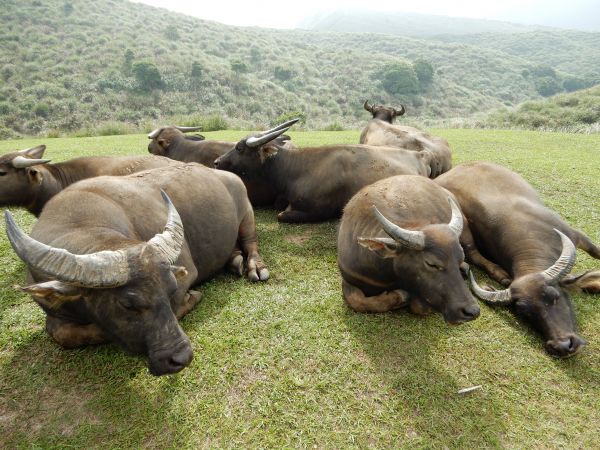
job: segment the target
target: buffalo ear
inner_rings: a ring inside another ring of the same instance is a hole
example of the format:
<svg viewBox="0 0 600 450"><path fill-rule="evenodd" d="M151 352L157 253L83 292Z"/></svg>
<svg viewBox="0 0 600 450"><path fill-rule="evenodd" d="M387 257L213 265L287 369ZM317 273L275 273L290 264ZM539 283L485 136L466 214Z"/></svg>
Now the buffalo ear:
<svg viewBox="0 0 600 450"><path fill-rule="evenodd" d="M277 146L270 143L264 145L259 149L259 153L261 164L263 163L269 158L276 155L278 151Z"/></svg>
<svg viewBox="0 0 600 450"><path fill-rule="evenodd" d="M188 273L187 269L183 266L171 266L171 270L177 281L179 281L186 277Z"/></svg>
<svg viewBox="0 0 600 450"><path fill-rule="evenodd" d="M64 302L77 301L82 297L83 291L81 288L55 280L22 287L20 289L33 297L36 302L51 309L58 309Z"/></svg>
<svg viewBox="0 0 600 450"><path fill-rule="evenodd" d="M25 156L32 159L41 159L43 155L46 148L46 146L44 145L38 145L38 146L28 149L27 150L22 152L22 156Z"/></svg>
<svg viewBox="0 0 600 450"><path fill-rule="evenodd" d="M560 281L561 285L567 288L574 289L589 293L600 293L600 271L596 270L597 271L589 271L579 274L567 276Z"/></svg>
<svg viewBox="0 0 600 450"><path fill-rule="evenodd" d="M164 149L168 149L167 148L170 144L170 143L167 139L161 138L162 139L158 139L158 141L157 141L160 147Z"/></svg>
<svg viewBox="0 0 600 450"><path fill-rule="evenodd" d="M358 237L358 244L376 253L379 257L384 258L392 258L398 256L402 249L402 246L392 239L390 238L368 238Z"/></svg>
<svg viewBox="0 0 600 450"><path fill-rule="evenodd" d="M41 185L41 184L43 180L43 176L41 172L36 169L32 167L26 169L28 177L30 181L33 185Z"/></svg>

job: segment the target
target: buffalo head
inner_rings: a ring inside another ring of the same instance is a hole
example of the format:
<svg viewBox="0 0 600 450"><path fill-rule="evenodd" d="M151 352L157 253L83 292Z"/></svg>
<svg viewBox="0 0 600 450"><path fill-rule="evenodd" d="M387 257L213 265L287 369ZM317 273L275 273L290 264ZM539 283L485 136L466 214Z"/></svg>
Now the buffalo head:
<svg viewBox="0 0 600 450"><path fill-rule="evenodd" d="M48 163L50 159L41 159L46 148L44 144L35 147L19 151L14 152L0 156L0 204L7 205L21 205L26 204L31 201L34 189L41 183L42 179L41 175L35 166Z"/></svg>
<svg viewBox="0 0 600 450"><path fill-rule="evenodd" d="M454 200L449 198L452 214L449 224L428 224L420 230L409 230L396 225L381 214L377 208L373 205L373 213L384 230L392 238L358 238L358 243L383 258L393 258L394 273L406 282L406 290L423 301L429 306L442 313L446 321L453 324L458 324L475 319L479 316L479 306L470 293L461 276L460 267L464 262L464 255L459 239L463 226L462 212Z"/></svg>
<svg viewBox="0 0 600 450"><path fill-rule="evenodd" d="M569 295L564 288L565 279L575 264L576 256L575 246L567 236L558 230L554 229L560 237L562 244L562 253L556 262L550 267L543 271L526 275L515 279L507 289L499 291L489 291L479 287L472 274L470 275L472 288L476 296L490 304L511 306L516 314L529 322L540 331L546 340L545 345L546 350L553 356L560 358L564 358L572 356L579 352L586 342L575 333L575 319L571 300Z"/></svg>
<svg viewBox="0 0 600 450"><path fill-rule="evenodd" d="M166 194L161 192L168 207L168 218L164 231L145 242L127 240L115 250L106 250L88 254L74 254L62 248L56 248L38 241L28 236L18 228L9 212L5 211L7 235L16 253L28 266L32 273L49 280L21 288L29 294L48 312L62 308L75 309L99 328L112 340L131 352L146 355L151 373L158 375L177 372L189 364L192 358L191 343L179 325L170 305L170 299L177 289L177 280L188 273L184 267L173 266L179 255L184 242L183 226L178 213Z"/></svg>
<svg viewBox="0 0 600 450"><path fill-rule="evenodd" d="M155 155L164 156L168 156L169 147L174 143L182 139L202 140L205 138L201 135L187 136L184 133L201 130L202 126L192 127L169 126L155 129L147 135L151 141L148 146L148 151Z"/></svg>
<svg viewBox="0 0 600 450"><path fill-rule="evenodd" d="M395 118L404 114L406 110L402 104L400 110L397 110L394 108L381 105L369 105L367 99L364 103L364 109L371 113L373 118L385 121L391 124Z"/></svg>
<svg viewBox="0 0 600 450"><path fill-rule="evenodd" d="M271 157L277 154L278 150L277 143L272 143L300 119L293 119L261 133L243 139L238 142L233 149L215 160L214 164L215 168L232 172L245 179L257 178L261 176L262 168L263 164Z"/></svg>

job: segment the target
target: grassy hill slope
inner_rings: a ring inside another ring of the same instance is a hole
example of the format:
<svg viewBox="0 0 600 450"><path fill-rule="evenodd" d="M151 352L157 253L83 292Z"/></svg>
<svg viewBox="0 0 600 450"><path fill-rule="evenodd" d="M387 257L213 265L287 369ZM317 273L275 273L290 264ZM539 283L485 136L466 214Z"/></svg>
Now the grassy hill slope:
<svg viewBox="0 0 600 450"><path fill-rule="evenodd" d="M494 49L483 49L460 43L434 42L405 37L370 34L330 33L231 27L121 0L83 0L59 2L45 0L4 1L0 21L0 139L26 133L55 135L104 126L107 133L128 131L115 123L125 123L133 129L143 130L166 122L193 123L215 115L216 129L225 126L255 128L272 123L288 113L304 114L307 128L359 126L366 118L361 106L364 99L390 104L405 103L409 109L408 120L418 117L422 120L469 116L540 97L534 74L538 65ZM434 71L432 81L410 92L385 90L381 82L381 72L391 64L402 63L411 64L420 58L430 62ZM559 79L569 74L557 73Z"/></svg>

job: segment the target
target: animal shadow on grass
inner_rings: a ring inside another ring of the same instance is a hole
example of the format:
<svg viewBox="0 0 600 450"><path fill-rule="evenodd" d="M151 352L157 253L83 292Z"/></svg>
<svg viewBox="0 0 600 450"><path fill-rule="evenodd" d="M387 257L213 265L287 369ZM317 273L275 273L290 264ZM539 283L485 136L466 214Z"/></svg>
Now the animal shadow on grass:
<svg viewBox="0 0 600 450"><path fill-rule="evenodd" d="M145 440L157 435L157 429L162 437L172 435L173 439L178 435L176 428L170 426L169 414L179 409L180 394L186 389L187 377L198 373L193 363L179 374L155 378L148 372L145 358L130 354L112 343L72 350L61 349L44 331L31 333L8 354L0 355L0 448L13 448L19 446L40 446L67 445L70 437L78 443L78 434L91 435L97 440L110 442L115 432L134 429L128 441L133 447L140 448L146 446ZM190 337L194 351L199 351L193 337L209 319L229 303L229 295L204 296L198 305L180 321L182 328ZM207 283L208 292L217 281L221 293L224 285L235 282L237 277L227 274L218 274L215 281ZM202 292L205 284L195 287Z"/></svg>
<svg viewBox="0 0 600 450"><path fill-rule="evenodd" d="M484 307L488 310L484 312L493 314L519 333L525 334L530 345L544 355L552 365L561 370L577 381L591 388L598 388L600 384L600 360L596 357L587 355L591 351L585 345L581 352L569 358L563 359L553 357L544 350L544 337L525 320L516 316L508 307ZM582 303L587 302L591 303L598 300L589 294L581 294L575 295L571 294L580 336L587 340L589 345L593 345L586 333L581 331L581 324L597 322L596 318L600 312L596 309ZM587 333L595 332L595 329L589 329ZM593 353L597 355L598 351ZM599 341L596 345L600 345Z"/></svg>
<svg viewBox="0 0 600 450"><path fill-rule="evenodd" d="M457 376L444 369L445 365L457 365L454 357L448 354L446 359L433 350L447 339L460 342L460 334L469 324L451 328L439 316L417 317L404 310L380 314L359 314L347 308L344 319L350 332L355 336L383 383L386 396L399 420L409 417L412 421L412 429L401 430L407 439L415 439L414 445L432 447L450 445L456 447L471 447L478 444L496 446L501 445L501 437L507 430L505 421L498 412L502 409L492 393L482 390L463 396L458 394L458 390L470 386L469 382L459 384L462 375ZM458 366L469 366L469 361L463 361Z"/></svg>

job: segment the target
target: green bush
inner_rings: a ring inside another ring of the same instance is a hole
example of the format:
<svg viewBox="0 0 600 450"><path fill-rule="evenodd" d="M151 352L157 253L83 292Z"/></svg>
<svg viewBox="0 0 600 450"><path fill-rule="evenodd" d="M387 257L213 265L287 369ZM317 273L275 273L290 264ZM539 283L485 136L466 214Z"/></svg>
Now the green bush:
<svg viewBox="0 0 600 450"><path fill-rule="evenodd" d="M218 116L214 116L203 119L201 123L202 131L215 131L224 130L228 129L228 124L226 120L222 117Z"/></svg>
<svg viewBox="0 0 600 450"><path fill-rule="evenodd" d="M36 116L43 117L48 117L50 110L48 104L42 102L37 104L36 104L33 111Z"/></svg>
<svg viewBox="0 0 600 450"><path fill-rule="evenodd" d="M397 62L386 65L378 72L378 77L383 88L386 92L392 95L407 95L419 93L419 82L412 66L406 63Z"/></svg>
<svg viewBox="0 0 600 450"><path fill-rule="evenodd" d="M306 114L301 111L291 111L282 114L275 119L271 124L271 125L275 126L293 119L299 118L298 124L306 124Z"/></svg>

